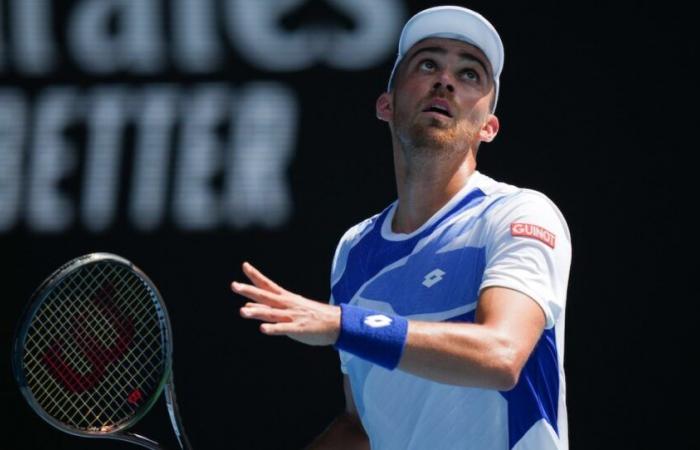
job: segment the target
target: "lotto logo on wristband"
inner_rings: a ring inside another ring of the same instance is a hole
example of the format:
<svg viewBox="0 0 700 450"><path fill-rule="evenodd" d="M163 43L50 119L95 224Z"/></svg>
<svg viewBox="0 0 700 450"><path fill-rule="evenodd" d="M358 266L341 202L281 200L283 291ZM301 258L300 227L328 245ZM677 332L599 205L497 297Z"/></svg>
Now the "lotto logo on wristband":
<svg viewBox="0 0 700 450"><path fill-rule="evenodd" d="M391 318L384 315L378 314L370 315L364 318L364 324L370 327L375 328L380 328L388 326L393 322Z"/></svg>
<svg viewBox="0 0 700 450"><path fill-rule="evenodd" d="M389 316L376 311L341 303L341 328L335 347L390 370L396 369L402 356L408 329L408 320L400 316Z"/></svg>

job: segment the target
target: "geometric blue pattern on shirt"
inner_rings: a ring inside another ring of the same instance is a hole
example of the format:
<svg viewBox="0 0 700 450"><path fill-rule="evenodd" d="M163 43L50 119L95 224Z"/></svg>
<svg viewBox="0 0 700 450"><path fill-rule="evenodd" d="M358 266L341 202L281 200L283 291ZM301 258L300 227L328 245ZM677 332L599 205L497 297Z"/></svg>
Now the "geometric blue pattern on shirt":
<svg viewBox="0 0 700 450"><path fill-rule="evenodd" d="M484 200L485 194L478 188L470 192L449 211L433 224L412 238L398 241L391 241L381 238L381 225L392 207L384 210L374 223L374 227L350 250L347 256L345 269L341 277L332 287L332 293L335 304L348 303L364 283L373 277L388 265L409 255L420 240L429 235L442 223L456 213L476 206Z"/></svg>
<svg viewBox="0 0 700 450"><path fill-rule="evenodd" d="M555 327L544 331L528 360L522 370L517 384L512 390L501 392L508 404L508 416L509 448L513 448L529 429L537 422L542 419L549 423L558 435L558 400L559 390L558 357L555 338L556 334ZM475 322L475 309L468 313L448 320L448 322Z"/></svg>
<svg viewBox="0 0 700 450"><path fill-rule="evenodd" d="M449 310L476 301L485 266L485 249L475 247L464 247L441 253L435 252L455 237L465 232L475 222L471 220L448 227L415 254L411 255L417 243L456 213L477 206L486 198L481 189L475 189L431 226L412 238L399 241L390 241L381 237L381 227L391 207L383 211L374 221L373 226L347 254L345 268L341 277L331 288L335 305L349 302L363 285L387 266L411 254L403 266L388 271L367 284L361 293L362 298L390 303L396 312L401 316ZM545 419L557 433L559 382L555 329L545 330L521 372L518 383L512 390L500 392L508 404L508 416L509 448L513 447L538 420ZM368 373L373 364L363 360L356 360L348 374L355 392L361 393ZM444 271L443 279L429 288L422 285L425 275L437 268ZM475 309L467 313L446 320L450 322L475 322ZM363 398L355 398L358 411L363 416L364 404Z"/></svg>
<svg viewBox="0 0 700 450"><path fill-rule="evenodd" d="M549 423L558 435L558 400L559 390L558 357L555 338L556 334L555 327L544 331L528 360L522 370L517 384L512 390L500 392L508 404L508 416L509 448L513 448L529 429L537 422L542 419ZM449 322L475 322L475 309L469 313L450 319Z"/></svg>
<svg viewBox="0 0 700 450"><path fill-rule="evenodd" d="M555 327L545 330L521 372L519 380L514 389L500 393L508 403L509 441L509 446L511 449L538 420L545 419L557 433L559 383L557 350L555 340Z"/></svg>
<svg viewBox="0 0 700 450"><path fill-rule="evenodd" d="M352 369L347 372L350 382L353 387L352 392L356 407L360 417L364 415L365 410L364 399L364 386L369 372L374 366L374 364L356 357L352 362ZM475 310L471 310L470 312L446 320L446 322L474 322Z"/></svg>
<svg viewBox="0 0 700 450"><path fill-rule="evenodd" d="M377 276L359 293L362 298L390 303L398 315L405 316L446 311L475 302L482 279L485 265L485 248L466 247L447 252L434 254L440 242L428 244L418 252L411 255L405 264ZM423 285L426 275L438 268L444 272L441 279L429 287Z"/></svg>
<svg viewBox="0 0 700 450"><path fill-rule="evenodd" d="M508 416L509 448L513 448L529 429L538 421L543 419L549 423L558 435L558 401L559 389L558 358L555 339L556 333L554 328L544 331L528 360L522 370L517 384L512 390L500 392L508 404ZM452 318L448 322L475 322L475 309L467 314Z"/></svg>

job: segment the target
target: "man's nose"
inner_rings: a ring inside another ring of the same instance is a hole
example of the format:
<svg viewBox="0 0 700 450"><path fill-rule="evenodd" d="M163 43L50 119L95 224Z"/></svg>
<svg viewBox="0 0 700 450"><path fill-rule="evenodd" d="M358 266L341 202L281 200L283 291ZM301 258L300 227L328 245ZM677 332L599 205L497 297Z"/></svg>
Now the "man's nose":
<svg viewBox="0 0 700 450"><path fill-rule="evenodd" d="M434 90L437 91L443 88L447 90L452 93L455 90L453 82L449 76L446 72L443 71L439 73L438 78L434 84L433 87Z"/></svg>

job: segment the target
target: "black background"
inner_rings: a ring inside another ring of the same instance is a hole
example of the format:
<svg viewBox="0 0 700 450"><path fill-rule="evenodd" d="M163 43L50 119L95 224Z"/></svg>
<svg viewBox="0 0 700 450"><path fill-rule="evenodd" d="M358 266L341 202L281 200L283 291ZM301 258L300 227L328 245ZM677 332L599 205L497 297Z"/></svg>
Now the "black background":
<svg viewBox="0 0 700 450"><path fill-rule="evenodd" d="M497 140L479 151L479 170L497 179L543 191L559 205L569 223L574 245L567 311L565 365L567 373L571 449L691 448L690 414L680 408L693 408L694 373L689 366L697 351L688 349L695 322L695 298L688 295L692 262L684 259L694 242L696 223L687 218L694 207L687 183L693 172L688 154L694 151L696 104L692 66L697 55L697 42L689 12L668 2L469 2L462 3L484 14L498 27L507 52L498 112L502 127ZM389 135L385 125L374 118L374 101L383 88L394 59L390 57L372 71L340 72L321 66L294 74L265 74L231 56L231 68L211 78L239 82L260 77L284 81L300 95L302 111L296 154L288 170L295 210L289 225L273 232L255 228L186 234L169 224L151 233L137 232L119 221L105 233L90 234L78 224L63 235L37 235L22 224L0 237L3 264L0 303L0 396L3 449L61 449L134 448L126 444L80 439L57 432L32 413L19 394L10 372L9 357L13 328L28 297L43 278L68 259L93 251L112 251L133 261L153 279L166 299L175 331L175 370L178 398L194 448L299 449L320 432L343 406L337 357L331 348L309 348L286 339L261 336L256 325L239 319L237 309L242 302L229 291L230 280L241 279L240 262L248 259L288 289L316 299L327 299L330 263L337 240L350 225L381 210L395 197ZM135 430L174 446L162 401ZM300 19L337 20L324 2L310 1ZM406 1L407 15L444 2ZM35 81L6 76L1 83L31 86ZM66 81L81 78L66 71Z"/></svg>

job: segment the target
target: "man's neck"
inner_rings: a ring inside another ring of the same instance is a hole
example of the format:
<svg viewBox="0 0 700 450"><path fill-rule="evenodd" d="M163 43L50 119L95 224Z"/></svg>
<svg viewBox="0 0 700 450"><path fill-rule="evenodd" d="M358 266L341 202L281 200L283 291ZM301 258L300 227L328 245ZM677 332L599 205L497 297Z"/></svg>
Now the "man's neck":
<svg viewBox="0 0 700 450"><path fill-rule="evenodd" d="M397 233L410 233L419 228L425 223L466 185L467 181L476 169L476 162L471 150L466 156L462 155L455 159L423 158L421 162L416 160L408 161L400 151L394 151L394 158L398 195L398 203L392 223L392 230Z"/></svg>

